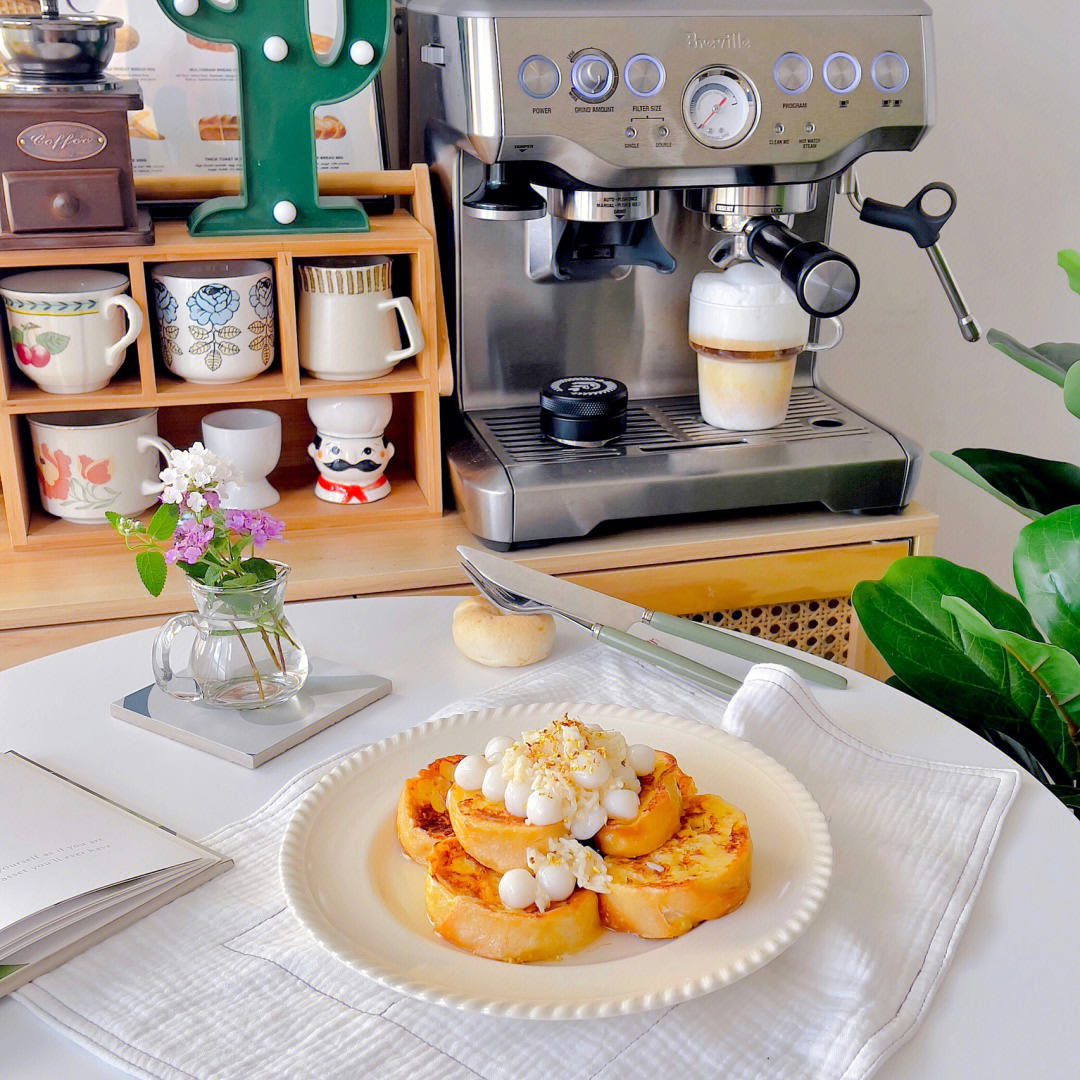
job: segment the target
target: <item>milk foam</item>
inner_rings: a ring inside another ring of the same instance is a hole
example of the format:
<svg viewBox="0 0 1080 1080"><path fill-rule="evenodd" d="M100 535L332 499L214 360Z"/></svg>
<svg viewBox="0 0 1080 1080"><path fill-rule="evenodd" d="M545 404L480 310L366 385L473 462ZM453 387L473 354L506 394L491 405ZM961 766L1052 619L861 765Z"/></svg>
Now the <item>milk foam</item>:
<svg viewBox="0 0 1080 1080"><path fill-rule="evenodd" d="M693 344L728 351L772 351L804 346L808 340L810 317L799 305L792 291L783 283L775 270L752 262L740 262L721 272L705 272L697 274L692 284L689 320L689 336Z"/></svg>

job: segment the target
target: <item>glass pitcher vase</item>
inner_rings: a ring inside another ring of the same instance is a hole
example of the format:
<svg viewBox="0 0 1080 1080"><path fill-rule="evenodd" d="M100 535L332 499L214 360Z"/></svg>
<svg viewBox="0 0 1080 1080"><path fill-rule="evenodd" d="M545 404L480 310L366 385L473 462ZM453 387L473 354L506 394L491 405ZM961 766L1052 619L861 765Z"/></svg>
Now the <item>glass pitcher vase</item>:
<svg viewBox="0 0 1080 1080"><path fill-rule="evenodd" d="M273 561L277 578L245 588L222 588L188 579L198 612L177 614L161 627L153 645L153 668L157 686L175 698L214 708L245 710L268 707L289 700L303 687L309 671L308 657L285 616L283 602L289 566ZM177 674L170 653L175 636L190 626L195 634L188 663L189 673Z"/></svg>

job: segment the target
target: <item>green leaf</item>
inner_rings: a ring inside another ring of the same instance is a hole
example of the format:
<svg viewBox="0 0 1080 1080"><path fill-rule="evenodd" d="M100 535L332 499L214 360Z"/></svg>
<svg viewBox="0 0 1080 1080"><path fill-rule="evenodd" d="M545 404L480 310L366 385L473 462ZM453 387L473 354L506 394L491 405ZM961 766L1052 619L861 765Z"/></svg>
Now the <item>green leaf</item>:
<svg viewBox="0 0 1080 1080"><path fill-rule="evenodd" d="M147 531L151 538L162 541L168 540L173 536L179 519L180 509L178 505L169 503L162 503L154 513L147 527Z"/></svg>
<svg viewBox="0 0 1080 1080"><path fill-rule="evenodd" d="M245 571L254 575L259 582L271 581L276 579L277 571L273 564L266 560L258 557L252 557L242 561L241 566Z"/></svg>
<svg viewBox="0 0 1080 1080"><path fill-rule="evenodd" d="M1075 776L1077 769L1077 747L1075 741L1080 723L1080 661L1063 648L997 628L971 605L958 596L943 597L942 608L954 617L962 628L977 638L997 644L1016 660L1041 689L1043 696L1031 714L1031 723L1069 776Z"/></svg>
<svg viewBox="0 0 1080 1080"><path fill-rule="evenodd" d="M1069 286L1074 292L1080 293L1080 253L1074 250L1067 249L1058 252L1057 259L1058 264L1066 273Z"/></svg>
<svg viewBox="0 0 1080 1080"><path fill-rule="evenodd" d="M986 339L991 345L1025 367L1064 388L1068 370L1080 357L1080 346L1059 345L1054 343L1047 343L1031 348L1025 346L1009 335L993 328L987 332Z"/></svg>
<svg viewBox="0 0 1080 1080"><path fill-rule="evenodd" d="M1080 504L1080 468L1071 463L1037 458L993 449L979 448L962 448L951 454L932 450L931 457L1019 512L1032 519L1068 506Z"/></svg>
<svg viewBox="0 0 1080 1080"><path fill-rule="evenodd" d="M162 552L155 548L140 551L136 556L136 567L143 585L151 595L156 597L160 595L164 587L167 571L167 566Z"/></svg>
<svg viewBox="0 0 1080 1080"><path fill-rule="evenodd" d="M35 342L43 347L52 355L57 355L65 350L70 341L70 337L53 331L47 331L37 335Z"/></svg>
<svg viewBox="0 0 1080 1080"><path fill-rule="evenodd" d="M1048 515L1026 526L1020 532L1013 554L1013 570L1019 594L1034 619L1051 642L1080 658L1080 507L1069 507Z"/></svg>
<svg viewBox="0 0 1080 1080"><path fill-rule="evenodd" d="M253 573L246 573L233 577L227 578L220 583L223 588L232 589L241 589L246 588L259 583L259 578Z"/></svg>
<svg viewBox="0 0 1080 1080"><path fill-rule="evenodd" d="M1075 811L1080 811L1080 790L1070 785L1053 784L1048 786L1049 790L1066 806Z"/></svg>
<svg viewBox="0 0 1080 1080"><path fill-rule="evenodd" d="M853 590L852 601L864 630L894 672L916 697L978 731L984 726L1013 730L1025 729L1043 697L1040 687L998 643L970 635L940 604L945 595L959 596L981 612L992 624L1031 640L1042 640L1027 611L1019 600L1000 589L985 575L933 556L906 557L892 564L880 581L862 581Z"/></svg>
<svg viewBox="0 0 1080 1080"><path fill-rule="evenodd" d="M10 336L13 345L23 344L25 340L24 331L23 327L11 325L10 328Z"/></svg>

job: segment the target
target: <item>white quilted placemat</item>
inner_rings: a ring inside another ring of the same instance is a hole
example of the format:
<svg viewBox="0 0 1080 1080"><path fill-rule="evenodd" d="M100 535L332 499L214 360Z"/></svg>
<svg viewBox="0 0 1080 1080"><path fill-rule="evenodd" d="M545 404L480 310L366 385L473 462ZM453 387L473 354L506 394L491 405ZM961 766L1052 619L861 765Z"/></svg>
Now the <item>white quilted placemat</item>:
<svg viewBox="0 0 1080 1080"><path fill-rule="evenodd" d="M298 801L344 754L300 774L255 814L204 839L207 844L233 857L236 868L18 991L22 1002L88 1048L137 1076L165 1080L354 1080L359 1076L437 1080L653 1080L659 1074L696 1078L721 1074L729 1080L852 1080L868 1076L916 1027L936 989L970 910L1020 778L1014 771L943 765L882 753L848 736L826 717L801 682L783 667L757 666L731 703L602 647L535 669L495 692L442 711L535 701L590 700L672 713L718 726L755 744L787 766L814 794L829 820L835 859L833 880L822 911L804 936L764 969L712 995L654 1013L600 1020L543 1023L459 1013L401 996L366 979L319 948L288 911L278 878L278 853L283 831Z"/></svg>

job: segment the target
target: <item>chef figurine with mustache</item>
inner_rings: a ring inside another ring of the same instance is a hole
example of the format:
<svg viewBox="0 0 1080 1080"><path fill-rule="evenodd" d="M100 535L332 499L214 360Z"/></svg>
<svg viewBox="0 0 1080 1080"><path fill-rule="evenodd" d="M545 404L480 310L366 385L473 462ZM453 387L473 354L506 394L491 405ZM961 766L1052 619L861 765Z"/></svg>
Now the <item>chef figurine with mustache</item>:
<svg viewBox="0 0 1080 1080"><path fill-rule="evenodd" d="M334 504L367 503L382 499L390 493L391 486L384 474L386 467L394 453L394 446L386 440L383 433L392 416L392 398L388 395L366 395L340 398L313 398L308 401L308 413L316 428L315 439L307 448L319 472L315 487L317 497Z"/></svg>

